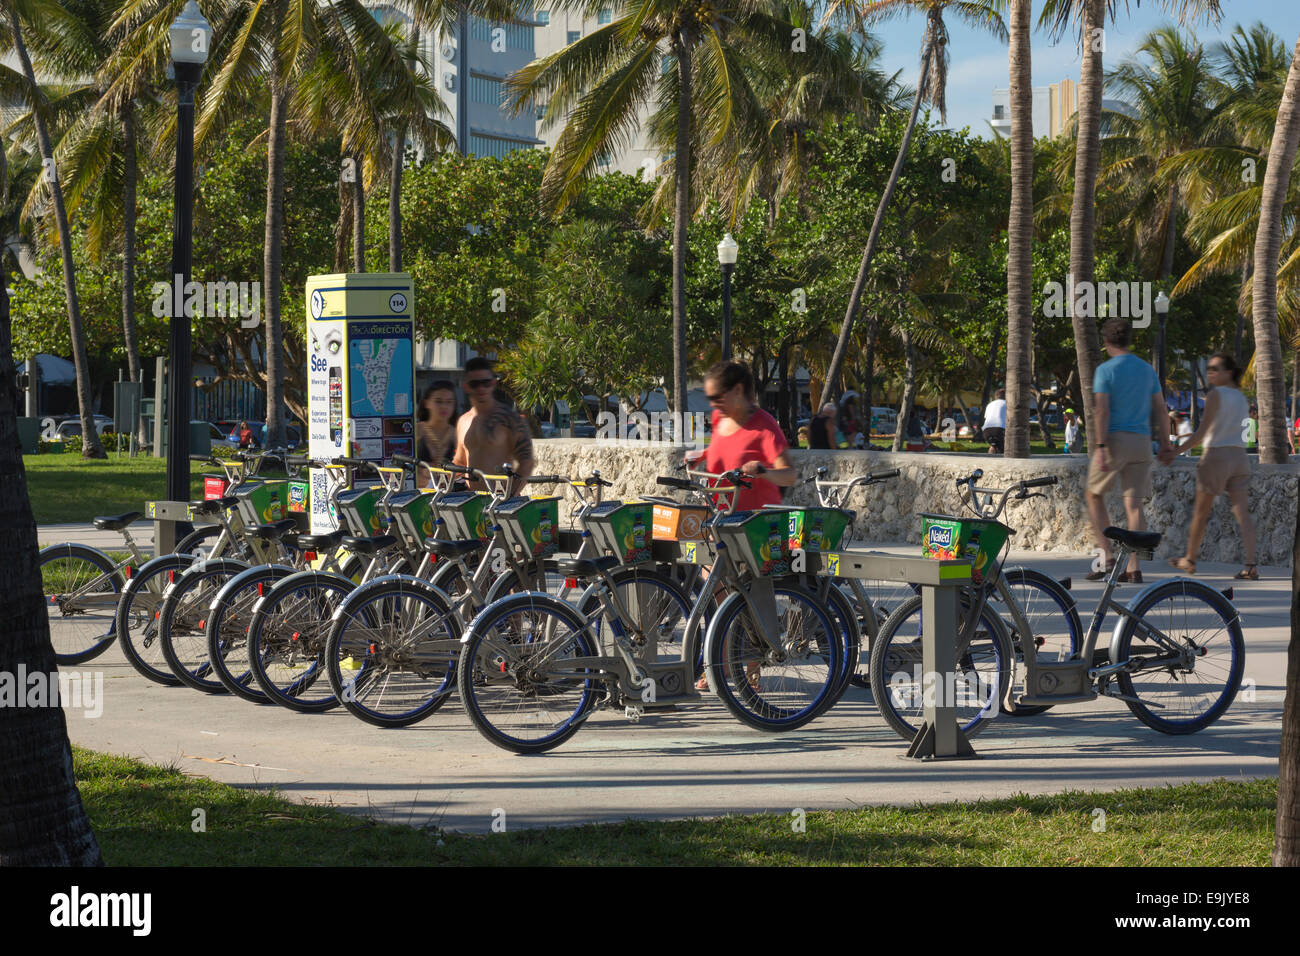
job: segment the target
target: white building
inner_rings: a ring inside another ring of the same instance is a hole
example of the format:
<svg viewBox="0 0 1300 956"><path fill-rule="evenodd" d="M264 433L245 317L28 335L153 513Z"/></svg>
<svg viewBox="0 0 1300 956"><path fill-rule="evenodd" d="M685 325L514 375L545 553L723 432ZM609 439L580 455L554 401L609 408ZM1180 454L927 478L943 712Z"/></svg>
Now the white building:
<svg viewBox="0 0 1300 956"><path fill-rule="evenodd" d="M547 56L612 22L615 12L613 4L599 10L595 17L584 17L580 11L544 8L548 0L535 0L538 6L533 15L537 26L535 32L535 52L538 59ZM640 115L639 127L628 147L609 156L602 168L647 177L653 177L665 156L649 145L646 128L650 110L647 105ZM539 108L536 134L549 148L554 146L563 129L563 122L557 122L548 130L542 130L541 113Z"/></svg>

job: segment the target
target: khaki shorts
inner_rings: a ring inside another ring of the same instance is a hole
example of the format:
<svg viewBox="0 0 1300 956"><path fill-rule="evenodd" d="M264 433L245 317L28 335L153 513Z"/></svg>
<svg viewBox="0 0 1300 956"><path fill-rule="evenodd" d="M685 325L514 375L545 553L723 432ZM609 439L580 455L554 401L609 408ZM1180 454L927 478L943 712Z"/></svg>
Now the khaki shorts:
<svg viewBox="0 0 1300 956"><path fill-rule="evenodd" d="M1248 488L1250 477L1250 462L1245 448L1240 446L1220 446L1207 448L1196 470L1196 492L1216 495Z"/></svg>
<svg viewBox="0 0 1300 956"><path fill-rule="evenodd" d="M1108 452L1108 471L1100 471L1097 467L1097 455L1094 451L1089 457L1087 492L1103 496L1112 490L1117 478L1124 497L1149 498L1152 492L1151 473L1153 457L1151 440L1149 436L1125 432L1110 432L1106 437L1106 448Z"/></svg>

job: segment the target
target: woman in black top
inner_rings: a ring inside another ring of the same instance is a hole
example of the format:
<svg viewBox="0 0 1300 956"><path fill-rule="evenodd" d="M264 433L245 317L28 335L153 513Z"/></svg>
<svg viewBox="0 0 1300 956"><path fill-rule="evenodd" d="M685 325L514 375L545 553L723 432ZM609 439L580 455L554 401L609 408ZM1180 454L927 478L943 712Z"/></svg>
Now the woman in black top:
<svg viewBox="0 0 1300 956"><path fill-rule="evenodd" d="M811 420L809 428L810 448L817 449L831 449L835 448L834 439L836 407L831 402L823 405L820 413Z"/></svg>
<svg viewBox="0 0 1300 956"><path fill-rule="evenodd" d="M456 390L454 384L448 380L439 380L432 383L421 397L417 425L417 456L420 461L436 466L451 460L456 450L456 421L458 417ZM428 486L431 480L427 472L421 469L421 486Z"/></svg>

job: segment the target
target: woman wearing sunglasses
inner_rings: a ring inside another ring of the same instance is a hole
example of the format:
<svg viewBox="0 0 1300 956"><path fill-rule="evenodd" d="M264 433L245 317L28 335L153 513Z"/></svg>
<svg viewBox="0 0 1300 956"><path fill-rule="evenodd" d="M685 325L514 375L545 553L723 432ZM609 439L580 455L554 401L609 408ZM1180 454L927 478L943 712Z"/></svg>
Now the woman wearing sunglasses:
<svg viewBox="0 0 1300 956"><path fill-rule="evenodd" d="M1236 386L1242 373L1232 355L1217 353L1208 361L1207 370L1211 391L1207 394L1200 426L1173 450L1178 454L1203 444L1203 455L1197 467L1195 500L1185 556L1169 560L1173 567L1190 574L1196 572L1196 561L1215 499L1221 494L1227 493L1240 529L1245 551L1245 568L1234 577L1239 579L1258 580L1255 528L1249 512L1248 491L1251 471L1246 449L1246 429L1249 422L1249 402Z"/></svg>
<svg viewBox="0 0 1300 956"><path fill-rule="evenodd" d="M708 472L718 474L738 468L754 478L751 489L740 488L735 510L756 510L767 504L779 504L782 496L780 488L792 486L797 481L797 472L787 454L788 444L775 419L756 404L753 378L747 366L738 362L720 362L711 368L705 377L705 392L712 408L712 438L705 455L705 466Z"/></svg>

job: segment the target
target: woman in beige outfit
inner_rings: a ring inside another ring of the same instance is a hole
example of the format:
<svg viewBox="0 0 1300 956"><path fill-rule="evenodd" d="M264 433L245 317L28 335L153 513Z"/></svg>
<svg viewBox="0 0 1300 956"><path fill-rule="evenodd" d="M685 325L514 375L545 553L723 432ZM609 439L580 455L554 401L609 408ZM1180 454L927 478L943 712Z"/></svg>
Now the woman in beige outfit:
<svg viewBox="0 0 1300 956"><path fill-rule="evenodd" d="M1231 355L1216 353L1208 362L1208 375L1212 390L1207 395L1200 427L1177 446L1178 454L1202 444L1205 450L1197 468L1196 494L1186 553L1183 557L1171 559L1170 564L1180 570L1194 575L1198 555L1215 497L1226 492L1243 539L1246 561L1244 569L1234 577L1240 579L1257 580L1255 528L1248 509L1250 463L1246 451L1245 427L1249 419L1249 402L1236 386L1242 372Z"/></svg>

